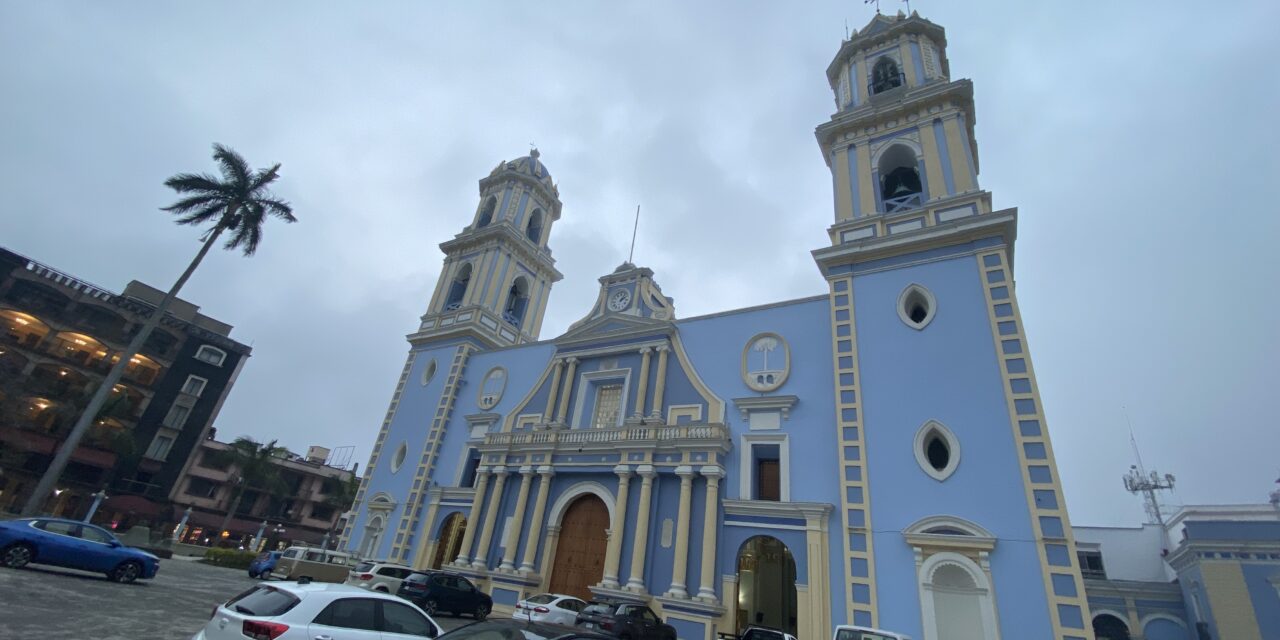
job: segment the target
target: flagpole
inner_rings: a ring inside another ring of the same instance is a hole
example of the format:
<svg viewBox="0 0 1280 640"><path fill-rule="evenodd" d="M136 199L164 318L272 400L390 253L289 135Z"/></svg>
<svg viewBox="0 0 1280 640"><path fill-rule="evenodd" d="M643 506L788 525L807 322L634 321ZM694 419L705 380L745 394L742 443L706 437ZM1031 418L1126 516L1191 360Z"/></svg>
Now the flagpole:
<svg viewBox="0 0 1280 640"><path fill-rule="evenodd" d="M634 254L634 250L640 210L640 205L638 204L636 209L635 220L633 228L633 236L631 240L631 246L629 256L627 262L631 264Z"/></svg>

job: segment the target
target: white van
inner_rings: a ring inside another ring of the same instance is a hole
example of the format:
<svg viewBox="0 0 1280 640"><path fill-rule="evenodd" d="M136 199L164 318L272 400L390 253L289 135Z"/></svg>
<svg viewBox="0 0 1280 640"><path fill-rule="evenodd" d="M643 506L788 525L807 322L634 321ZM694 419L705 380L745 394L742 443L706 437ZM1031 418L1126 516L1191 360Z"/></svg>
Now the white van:
<svg viewBox="0 0 1280 640"><path fill-rule="evenodd" d="M893 632L865 627L846 625L838 625L835 629L833 640L912 640L909 636Z"/></svg>
<svg viewBox="0 0 1280 640"><path fill-rule="evenodd" d="M317 582L340 583L347 579L350 568L355 562L351 554L332 550L294 546L285 550L270 573L271 577L284 580L296 580L304 575Z"/></svg>

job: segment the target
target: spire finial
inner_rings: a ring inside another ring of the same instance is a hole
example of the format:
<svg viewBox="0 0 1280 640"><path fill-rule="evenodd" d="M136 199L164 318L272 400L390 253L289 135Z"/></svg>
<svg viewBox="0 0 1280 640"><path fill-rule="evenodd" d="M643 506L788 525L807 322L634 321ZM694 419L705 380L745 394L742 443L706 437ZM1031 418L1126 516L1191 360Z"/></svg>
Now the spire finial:
<svg viewBox="0 0 1280 640"><path fill-rule="evenodd" d="M540 153L537 148L535 142L530 142L531 151L530 152L530 157L536 159L540 157Z"/></svg>

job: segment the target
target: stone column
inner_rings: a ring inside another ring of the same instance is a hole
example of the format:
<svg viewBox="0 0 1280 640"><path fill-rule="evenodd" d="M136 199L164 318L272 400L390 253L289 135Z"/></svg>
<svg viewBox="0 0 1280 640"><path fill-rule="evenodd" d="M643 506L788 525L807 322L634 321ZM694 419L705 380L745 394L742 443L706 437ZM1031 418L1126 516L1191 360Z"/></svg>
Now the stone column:
<svg viewBox="0 0 1280 640"><path fill-rule="evenodd" d="M665 417L663 414L663 399L665 388L669 347L666 345L662 345L656 348L659 355L655 387L650 415L650 418L662 421Z"/></svg>
<svg viewBox="0 0 1280 640"><path fill-rule="evenodd" d="M718 522L719 488L720 478L724 476L724 469L718 466L704 466L699 471L706 479L706 497L704 507L704 512L700 575L700 585L697 598L712 603L717 603L714 587Z"/></svg>
<svg viewBox="0 0 1280 640"><path fill-rule="evenodd" d="M530 529L519 571L524 572L533 572L539 539L544 525L543 521L551 482L555 472L551 466L544 466L537 469L540 476L539 486L533 513L530 519Z"/></svg>
<svg viewBox="0 0 1280 640"><path fill-rule="evenodd" d="M642 358L634 407L633 417L638 420L643 418L645 413L644 410L647 397L648 380L651 360L652 348L645 347L639 350Z"/></svg>
<svg viewBox="0 0 1280 640"><path fill-rule="evenodd" d="M441 490L438 486L428 490L428 506L426 514L422 521L415 552L411 561L411 566L416 569L425 569L430 562L433 540L430 534L438 511L441 498Z"/></svg>
<svg viewBox="0 0 1280 640"><path fill-rule="evenodd" d="M492 537L494 528L501 505L503 491L507 474L506 468L499 466L494 469L492 473L496 476L496 480L488 508L486 509L485 518L478 545L471 564L472 568L487 568L488 550Z"/></svg>
<svg viewBox="0 0 1280 640"><path fill-rule="evenodd" d="M459 554L455 559L455 563L459 565L465 565L469 563L471 549L477 527L476 526L486 494L489 477L489 468L484 466L477 467L475 491L471 508L468 518L466 530L460 548Z"/></svg>
<svg viewBox="0 0 1280 640"><path fill-rule="evenodd" d="M557 359L554 366L549 393L545 410L543 416L543 423L551 423L555 415L555 408L560 382L560 378L562 374L564 363L564 359Z"/></svg>
<svg viewBox="0 0 1280 640"><path fill-rule="evenodd" d="M562 387L556 419L556 423L563 425L566 423L568 410L569 401L572 394L575 373L578 360L575 356L567 358L568 366Z"/></svg>
<svg viewBox="0 0 1280 640"><path fill-rule="evenodd" d="M645 589L644 578L644 569L647 547L647 538L650 515L653 479L657 475L652 466L647 464L638 466L636 471L642 478L635 529L629 578L626 586L628 590L644 594Z"/></svg>
<svg viewBox="0 0 1280 640"><path fill-rule="evenodd" d="M518 469L522 477L515 508L512 527L508 533L509 537L504 543L504 552L499 569L506 571L515 571L514 562L519 542L530 485L534 474L534 469L530 465Z"/></svg>
<svg viewBox="0 0 1280 640"><path fill-rule="evenodd" d="M674 472L681 478L677 523L676 527L672 584L664 596L672 598L687 598L686 584L688 553L688 544L692 481L696 473L692 466L678 466Z"/></svg>
<svg viewBox="0 0 1280 640"><path fill-rule="evenodd" d="M622 542L625 535L625 520L629 495L629 486L632 473L629 467L625 465L617 465L614 470L619 479L615 510L615 517L610 529L606 550L602 586L615 589L620 586L618 577Z"/></svg>

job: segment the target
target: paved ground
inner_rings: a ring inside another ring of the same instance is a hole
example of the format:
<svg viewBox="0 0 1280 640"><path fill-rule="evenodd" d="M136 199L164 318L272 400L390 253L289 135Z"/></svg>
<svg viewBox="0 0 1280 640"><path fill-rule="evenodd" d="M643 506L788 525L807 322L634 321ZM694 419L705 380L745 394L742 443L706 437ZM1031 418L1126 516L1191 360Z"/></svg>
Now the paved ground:
<svg viewBox="0 0 1280 640"><path fill-rule="evenodd" d="M157 578L126 585L109 582L101 575L36 565L20 570L0 569L0 638L93 638L99 640L186 640L207 622L214 604L226 600L256 583L242 571L210 566L192 560L162 560ZM472 619L441 617L436 621L447 630L469 623Z"/></svg>

